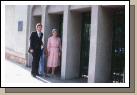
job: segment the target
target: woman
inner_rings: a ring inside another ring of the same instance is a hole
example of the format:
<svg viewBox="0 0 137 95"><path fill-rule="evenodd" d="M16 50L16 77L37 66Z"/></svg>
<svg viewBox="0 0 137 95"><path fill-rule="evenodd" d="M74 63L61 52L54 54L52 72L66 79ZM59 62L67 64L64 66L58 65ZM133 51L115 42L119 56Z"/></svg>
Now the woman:
<svg viewBox="0 0 137 95"><path fill-rule="evenodd" d="M59 61L61 54L61 41L59 37L57 36L58 34L55 28L54 30L53 28L52 32L52 36L48 38L47 48L48 54L47 69L47 74L48 74L50 69L52 69L52 75L56 74L55 73L56 66L57 68L59 65L59 63L60 59Z"/></svg>

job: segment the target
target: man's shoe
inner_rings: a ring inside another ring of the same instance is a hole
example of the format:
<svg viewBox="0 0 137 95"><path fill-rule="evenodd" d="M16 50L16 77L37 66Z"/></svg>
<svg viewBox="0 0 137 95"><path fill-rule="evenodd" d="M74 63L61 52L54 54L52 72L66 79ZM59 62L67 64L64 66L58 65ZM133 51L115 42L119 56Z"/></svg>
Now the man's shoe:
<svg viewBox="0 0 137 95"><path fill-rule="evenodd" d="M40 74L38 74L36 75L42 77L44 75Z"/></svg>
<svg viewBox="0 0 137 95"><path fill-rule="evenodd" d="M36 77L36 75L31 75L34 77Z"/></svg>
<svg viewBox="0 0 137 95"><path fill-rule="evenodd" d="M36 75L34 74L31 75L34 77L36 77Z"/></svg>

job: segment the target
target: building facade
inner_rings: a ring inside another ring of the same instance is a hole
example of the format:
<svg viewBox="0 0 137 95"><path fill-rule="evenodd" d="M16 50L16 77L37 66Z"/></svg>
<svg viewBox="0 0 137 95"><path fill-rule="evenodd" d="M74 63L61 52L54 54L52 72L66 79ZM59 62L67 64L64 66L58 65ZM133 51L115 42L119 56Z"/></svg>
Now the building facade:
<svg viewBox="0 0 137 95"><path fill-rule="evenodd" d="M125 34L124 17L125 7L123 6L89 5L82 6L80 5L41 5L43 6L38 5L30 6L32 5L24 6L13 6L8 5L6 8L6 48L7 52L12 51L18 53L18 57L20 54L20 58L23 58L25 64L29 66L32 60L32 56L28 53L29 43L29 39L31 32L35 31L35 25L40 22L42 23L44 36L43 41L46 47L48 37L51 35L51 29L56 28L59 32L60 36L62 40L62 47L61 68L61 79L65 80L68 79L80 78L82 76L87 76L87 83L102 83L111 82L113 73L119 72L124 75L124 53L125 43L124 38L125 40Z"/></svg>

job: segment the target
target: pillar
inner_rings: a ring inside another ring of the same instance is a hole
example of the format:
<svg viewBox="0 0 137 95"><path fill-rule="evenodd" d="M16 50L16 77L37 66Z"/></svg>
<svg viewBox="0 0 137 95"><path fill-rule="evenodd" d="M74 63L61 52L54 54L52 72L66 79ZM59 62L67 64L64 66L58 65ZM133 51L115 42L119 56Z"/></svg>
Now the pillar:
<svg viewBox="0 0 137 95"><path fill-rule="evenodd" d="M30 42L31 28L32 14L32 10L33 6L28 5L28 9L27 12L28 10L27 14L28 12L27 17L27 30L26 37L27 35L26 40L26 66L31 66L32 61L32 57L33 58L31 54L28 53L28 50L30 46Z"/></svg>
<svg viewBox="0 0 137 95"><path fill-rule="evenodd" d="M63 6L65 7L64 10L63 27L63 35L62 52L62 57L61 78L64 79L70 79L77 78L79 77L80 61L80 45L81 29L81 18L80 13L71 13L69 7L70 6Z"/></svg>
<svg viewBox="0 0 137 95"><path fill-rule="evenodd" d="M46 16L45 18L46 14L46 8L47 6L46 5L42 5L42 19L41 20L43 21L41 21L43 28L42 26L43 35L43 39L42 40L44 44L45 41L44 40L45 36L44 35L46 31L46 26L45 28L46 24L45 26L45 20Z"/></svg>
<svg viewBox="0 0 137 95"><path fill-rule="evenodd" d="M112 22L110 17L111 17L107 11L100 6L94 5L93 7L92 5L91 22L91 31L90 44L89 61L88 78L88 82L93 83L104 83L109 82L110 77L111 63L112 41Z"/></svg>

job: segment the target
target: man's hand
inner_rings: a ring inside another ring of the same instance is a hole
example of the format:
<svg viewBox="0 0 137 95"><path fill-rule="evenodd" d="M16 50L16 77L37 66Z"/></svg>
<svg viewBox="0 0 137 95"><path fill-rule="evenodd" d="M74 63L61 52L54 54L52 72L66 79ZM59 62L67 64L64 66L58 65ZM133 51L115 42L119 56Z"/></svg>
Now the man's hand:
<svg viewBox="0 0 137 95"><path fill-rule="evenodd" d="M35 51L32 49L30 49L30 52L33 53Z"/></svg>
<svg viewBox="0 0 137 95"><path fill-rule="evenodd" d="M41 47L42 50L44 48L42 44Z"/></svg>

